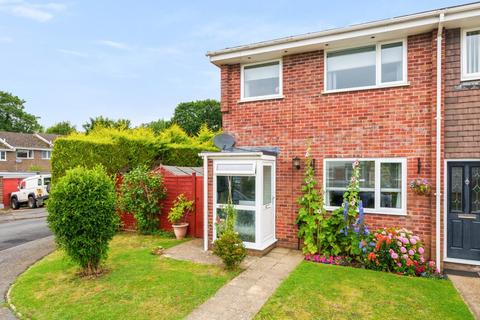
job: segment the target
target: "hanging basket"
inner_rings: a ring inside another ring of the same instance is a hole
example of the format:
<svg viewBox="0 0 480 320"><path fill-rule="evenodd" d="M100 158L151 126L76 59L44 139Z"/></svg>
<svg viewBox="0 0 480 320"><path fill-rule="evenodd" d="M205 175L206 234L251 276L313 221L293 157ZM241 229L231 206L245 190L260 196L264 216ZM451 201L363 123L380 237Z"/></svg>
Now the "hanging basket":
<svg viewBox="0 0 480 320"><path fill-rule="evenodd" d="M410 188L415 194L420 195L429 195L431 192L431 187L427 179L416 179L410 182Z"/></svg>

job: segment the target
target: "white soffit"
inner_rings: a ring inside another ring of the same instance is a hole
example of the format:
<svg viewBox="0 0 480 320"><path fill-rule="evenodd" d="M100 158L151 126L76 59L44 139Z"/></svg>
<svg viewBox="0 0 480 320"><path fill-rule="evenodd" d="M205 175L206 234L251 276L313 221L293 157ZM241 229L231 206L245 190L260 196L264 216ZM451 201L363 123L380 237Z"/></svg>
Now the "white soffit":
<svg viewBox="0 0 480 320"><path fill-rule="evenodd" d="M287 55L318 50L322 50L326 48L338 48L365 44L375 42L401 38L411 35L425 33L437 28L440 14L445 13L444 28L472 27L480 25L480 2L472 4L448 8L368 23L356 25L349 27L329 30L256 43L207 53L212 63L219 66L225 64L245 63L273 59Z"/></svg>

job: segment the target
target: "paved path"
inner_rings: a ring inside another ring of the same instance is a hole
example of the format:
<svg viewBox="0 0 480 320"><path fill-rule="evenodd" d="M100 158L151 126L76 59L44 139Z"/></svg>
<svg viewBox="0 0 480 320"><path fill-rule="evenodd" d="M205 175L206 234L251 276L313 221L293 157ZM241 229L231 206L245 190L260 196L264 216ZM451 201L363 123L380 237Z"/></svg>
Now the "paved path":
<svg viewBox="0 0 480 320"><path fill-rule="evenodd" d="M53 237L47 227L44 217L46 213L43 209L34 209L38 211L31 210L17 211L12 215L0 214L0 319L15 319L8 308L1 306L4 302L5 295L10 285L15 279L20 274L36 261L51 252L55 248Z"/></svg>
<svg viewBox="0 0 480 320"><path fill-rule="evenodd" d="M248 257L245 271L221 288L215 295L200 306L189 315L187 319L194 320L213 320L217 319L242 320L250 319L256 315L263 305L274 292L280 284L298 264L302 261L303 257L299 251L291 250L283 248L275 248L270 253L263 257ZM208 263L218 263L217 258L208 253L203 252L201 246L196 245L196 250L194 241L177 246L177 250L167 250L166 255L172 258ZM184 250L179 246L183 246Z"/></svg>
<svg viewBox="0 0 480 320"><path fill-rule="evenodd" d="M476 319L480 320L480 278L476 277L476 278L454 275L449 274L448 277L452 282L463 298L469 306L475 316Z"/></svg>

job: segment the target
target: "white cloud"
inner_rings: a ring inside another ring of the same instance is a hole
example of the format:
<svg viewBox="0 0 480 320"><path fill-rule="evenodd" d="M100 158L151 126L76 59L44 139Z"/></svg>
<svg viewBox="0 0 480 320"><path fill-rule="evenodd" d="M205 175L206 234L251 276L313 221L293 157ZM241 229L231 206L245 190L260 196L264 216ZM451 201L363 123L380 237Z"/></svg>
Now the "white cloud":
<svg viewBox="0 0 480 320"><path fill-rule="evenodd" d="M124 43L110 40L102 40L98 41L99 44L112 48L122 50L129 50L130 48L130 46Z"/></svg>
<svg viewBox="0 0 480 320"><path fill-rule="evenodd" d="M25 18L39 22L46 22L52 19L56 14L65 10L67 5L61 3L53 2L41 4L37 4L23 0L0 0L0 10L14 16Z"/></svg>
<svg viewBox="0 0 480 320"><path fill-rule="evenodd" d="M0 36L0 43L9 43L13 42L13 38L5 36Z"/></svg>

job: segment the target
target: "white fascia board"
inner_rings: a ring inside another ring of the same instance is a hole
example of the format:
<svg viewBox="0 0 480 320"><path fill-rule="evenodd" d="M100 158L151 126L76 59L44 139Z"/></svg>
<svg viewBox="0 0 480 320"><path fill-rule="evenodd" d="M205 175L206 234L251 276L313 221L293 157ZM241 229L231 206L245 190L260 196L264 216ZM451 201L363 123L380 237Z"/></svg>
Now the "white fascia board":
<svg viewBox="0 0 480 320"><path fill-rule="evenodd" d="M264 154L261 152L203 152L197 155L201 156L199 157L217 158L229 158L248 157L260 157Z"/></svg>
<svg viewBox="0 0 480 320"><path fill-rule="evenodd" d="M349 27L329 30L284 38L231 48L206 53L212 63L219 65L227 63L237 63L239 59L255 56L265 55L272 59L274 55L283 55L285 50L290 50L295 49L295 53L303 52L302 47L305 51L314 50L320 48L323 44L369 36L402 32L404 35L420 33L435 29L438 25L440 13L445 13L445 22L453 22L465 19L480 17L480 3L455 7L438 10L368 23L356 25Z"/></svg>
<svg viewBox="0 0 480 320"><path fill-rule="evenodd" d="M15 148L6 142L7 141L1 138L0 139L0 143L4 144L4 145L12 151L15 151Z"/></svg>
<svg viewBox="0 0 480 320"><path fill-rule="evenodd" d="M33 135L42 141L46 143L51 147L53 146L53 143L50 141L46 139L40 135L36 133Z"/></svg>

